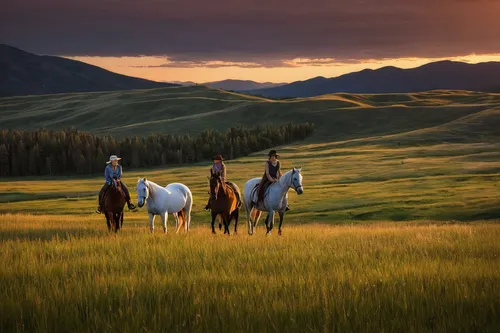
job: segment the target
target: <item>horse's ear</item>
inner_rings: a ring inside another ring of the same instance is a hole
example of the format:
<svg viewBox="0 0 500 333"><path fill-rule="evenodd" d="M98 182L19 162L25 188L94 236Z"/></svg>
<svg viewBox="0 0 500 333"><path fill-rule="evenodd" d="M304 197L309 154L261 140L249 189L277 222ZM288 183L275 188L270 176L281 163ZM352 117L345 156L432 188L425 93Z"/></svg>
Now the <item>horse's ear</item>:
<svg viewBox="0 0 500 333"><path fill-rule="evenodd" d="M145 176L143 180L144 180L145 183L147 180L147 178Z"/></svg>
<svg viewBox="0 0 500 333"><path fill-rule="evenodd" d="M302 171L302 167L300 167L297 169L299 173Z"/></svg>

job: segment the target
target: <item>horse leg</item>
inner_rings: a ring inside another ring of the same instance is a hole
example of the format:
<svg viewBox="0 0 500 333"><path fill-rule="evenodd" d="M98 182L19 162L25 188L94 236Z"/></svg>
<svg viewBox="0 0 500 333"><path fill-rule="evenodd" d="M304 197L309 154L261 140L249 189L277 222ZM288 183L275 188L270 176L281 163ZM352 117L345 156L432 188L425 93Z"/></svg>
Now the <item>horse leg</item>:
<svg viewBox="0 0 500 333"><path fill-rule="evenodd" d="M173 213L172 216L173 214L176 224L176 233L178 233L180 227L180 223L179 219L180 221L179 214L177 213Z"/></svg>
<svg viewBox="0 0 500 333"><path fill-rule="evenodd" d="M111 229L111 225L108 214L109 213L105 212L104 213L105 216L108 229L108 233Z"/></svg>
<svg viewBox="0 0 500 333"><path fill-rule="evenodd" d="M178 226L176 232L177 233L178 233L183 224L184 222L185 224L183 213L181 210L179 213L175 214L177 216L178 222ZM187 227L187 224L186 225Z"/></svg>
<svg viewBox="0 0 500 333"><path fill-rule="evenodd" d="M213 234L216 234L215 227L215 220L217 216L217 213L214 213L212 210L211 216L212 214L212 219L211 223L212 231Z"/></svg>
<svg viewBox="0 0 500 333"><path fill-rule="evenodd" d="M120 228L120 213L114 213L115 223L115 233L117 233Z"/></svg>
<svg viewBox="0 0 500 333"><path fill-rule="evenodd" d="M255 229L262 214L262 212L258 210L255 210L255 216L253 228Z"/></svg>
<svg viewBox="0 0 500 333"><path fill-rule="evenodd" d="M269 232L269 213L266 217L265 221L266 229L266 234L270 233Z"/></svg>
<svg viewBox="0 0 500 333"><path fill-rule="evenodd" d="M120 228L124 227L123 226L124 217L124 213L122 211L120 218Z"/></svg>
<svg viewBox="0 0 500 333"><path fill-rule="evenodd" d="M237 209L233 212L233 216L235 221L234 234L237 235L237 228L239 216L239 209Z"/></svg>
<svg viewBox="0 0 500 333"><path fill-rule="evenodd" d="M270 215L270 219L269 223L270 227L270 232L273 229L274 225L275 212L273 210Z"/></svg>
<svg viewBox="0 0 500 333"><path fill-rule="evenodd" d="M247 205L247 201L250 201L248 200L244 200L245 208L246 208L247 220L248 234L251 235L253 234L252 221L252 210L251 206Z"/></svg>
<svg viewBox="0 0 500 333"><path fill-rule="evenodd" d="M227 234L229 237L230 233L229 227L230 223L230 215L228 214L224 214L223 220L224 226L224 230L225 228L224 234L228 233Z"/></svg>
<svg viewBox="0 0 500 333"><path fill-rule="evenodd" d="M271 230L273 229L274 219L274 212L275 211L271 210L268 212L267 223L267 231L266 235L270 235Z"/></svg>
<svg viewBox="0 0 500 333"><path fill-rule="evenodd" d="M150 228L150 232L153 233L154 231L154 225L155 215L151 213L149 213Z"/></svg>
<svg viewBox="0 0 500 333"><path fill-rule="evenodd" d="M280 219L279 224L278 235L281 236L282 234L282 224L284 216L285 211L284 210L277 212L279 213L279 217Z"/></svg>
<svg viewBox="0 0 500 333"><path fill-rule="evenodd" d="M222 224L223 218L221 214L219 217L219 230L222 231L222 226L223 222Z"/></svg>
<svg viewBox="0 0 500 333"><path fill-rule="evenodd" d="M112 212L107 212L109 213L106 213L108 221L110 222L110 229L109 229L110 231L114 229L115 229L115 224L114 217Z"/></svg>
<svg viewBox="0 0 500 333"><path fill-rule="evenodd" d="M164 233L167 234L167 228L168 214L167 212L163 212L161 215L162 222Z"/></svg>
<svg viewBox="0 0 500 333"><path fill-rule="evenodd" d="M178 232L179 226L179 217L177 213L173 213L174 218L175 218L176 225L176 229L177 231L175 232Z"/></svg>

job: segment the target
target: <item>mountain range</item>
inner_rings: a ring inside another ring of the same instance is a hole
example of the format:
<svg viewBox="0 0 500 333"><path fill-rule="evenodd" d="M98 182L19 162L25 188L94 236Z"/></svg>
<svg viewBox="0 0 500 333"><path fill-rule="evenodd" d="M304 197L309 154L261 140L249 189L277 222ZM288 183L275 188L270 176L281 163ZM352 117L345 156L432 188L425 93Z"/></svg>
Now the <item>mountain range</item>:
<svg viewBox="0 0 500 333"><path fill-rule="evenodd" d="M9 96L50 94L72 92L83 92L146 89L174 86L174 84L156 82L114 73L92 65L77 61L55 56L42 56L29 53L8 45L0 44L0 97Z"/></svg>
<svg viewBox="0 0 500 333"><path fill-rule="evenodd" d="M395 67L385 67L375 70L367 69L333 78L316 77L308 80L295 82L277 87L245 91L249 94L275 98L298 97L309 97L339 92L352 93L401 93L418 92L442 89L449 90L463 90L493 92L500 92L500 62L488 62L476 64L448 61L441 61L430 63L413 69L403 69Z"/></svg>
<svg viewBox="0 0 500 333"><path fill-rule="evenodd" d="M436 90L464 90L490 92L500 92L500 62L490 62L475 64L447 61L435 62L411 69L403 69L395 67L385 67L375 70L367 69L333 78L317 77L308 80L289 83L263 83L247 80L226 80L202 83L186 82L158 82L117 74L89 64L56 56L35 55L7 45L0 44L0 97L5 96L33 95L63 93L146 89L185 85L202 85L225 90L231 90L248 94L274 98L310 97L340 92L351 93L406 93Z"/></svg>
<svg viewBox="0 0 500 333"><path fill-rule="evenodd" d="M250 80L242 80L228 79L226 80L209 82L201 83L197 83L190 81L170 81L171 83L183 85L185 86L202 85L214 88L226 90L241 91L241 92L251 90L263 89L268 88L272 88L287 84L287 83L258 82Z"/></svg>

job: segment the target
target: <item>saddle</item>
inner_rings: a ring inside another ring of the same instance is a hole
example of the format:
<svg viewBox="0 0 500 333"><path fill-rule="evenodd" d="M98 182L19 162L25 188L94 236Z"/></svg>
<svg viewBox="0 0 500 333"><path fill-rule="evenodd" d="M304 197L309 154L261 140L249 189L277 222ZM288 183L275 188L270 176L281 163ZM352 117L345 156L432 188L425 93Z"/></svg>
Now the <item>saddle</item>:
<svg viewBox="0 0 500 333"><path fill-rule="evenodd" d="M254 206L258 206L259 202L258 201L258 193L260 185L260 183L257 183L254 187L251 192L252 204L253 202ZM262 196L262 200L264 200L265 199L269 188L273 183L265 183L264 186L263 190L264 192Z"/></svg>

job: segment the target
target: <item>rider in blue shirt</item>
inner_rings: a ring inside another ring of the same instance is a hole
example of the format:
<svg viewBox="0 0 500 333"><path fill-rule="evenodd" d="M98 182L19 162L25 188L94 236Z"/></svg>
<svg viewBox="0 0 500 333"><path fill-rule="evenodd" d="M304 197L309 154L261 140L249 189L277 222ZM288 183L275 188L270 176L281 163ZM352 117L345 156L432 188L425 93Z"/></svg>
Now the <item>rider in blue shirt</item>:
<svg viewBox="0 0 500 333"><path fill-rule="evenodd" d="M112 155L107 163L108 165L106 166L104 175L105 177L105 183L101 190L99 194L99 204L96 212L100 214L103 205L103 201L105 194L107 190L115 181L120 180L122 188L129 209L133 209L137 208L130 202L130 196L129 191L126 185L121 181L122 173L122 167L117 163L121 158L117 157L116 155Z"/></svg>

